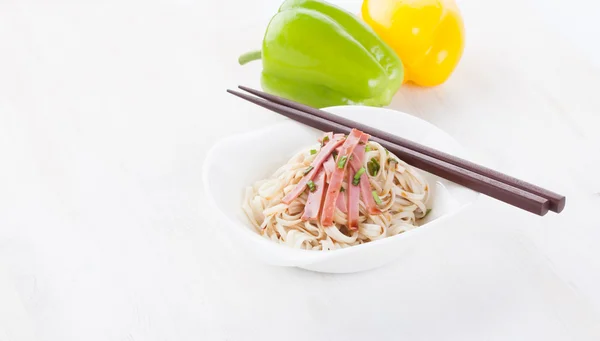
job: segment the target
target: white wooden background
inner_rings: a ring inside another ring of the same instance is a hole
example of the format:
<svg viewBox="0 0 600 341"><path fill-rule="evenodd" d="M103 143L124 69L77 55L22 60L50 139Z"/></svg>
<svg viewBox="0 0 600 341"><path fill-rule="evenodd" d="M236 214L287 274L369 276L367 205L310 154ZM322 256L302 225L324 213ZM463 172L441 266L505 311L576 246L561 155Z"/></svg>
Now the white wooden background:
<svg viewBox="0 0 600 341"><path fill-rule="evenodd" d="M600 87L600 23L597 18L600 8L596 2L547 0L461 1L468 35L464 58L452 78L443 86L433 89L402 88L391 106L435 123L467 146L481 162L568 195L565 213L538 218L485 198L411 257L374 271L348 275L329 275L262 265L234 247L206 208L200 174L203 158L215 138L272 123L280 118L225 95L224 89L242 83L256 86L259 65L236 66L237 55L258 45L266 21L280 1L204 1L200 0L144 1L0 1L0 341L43 340L363 340L600 340ZM356 12L360 1L336 1Z"/></svg>

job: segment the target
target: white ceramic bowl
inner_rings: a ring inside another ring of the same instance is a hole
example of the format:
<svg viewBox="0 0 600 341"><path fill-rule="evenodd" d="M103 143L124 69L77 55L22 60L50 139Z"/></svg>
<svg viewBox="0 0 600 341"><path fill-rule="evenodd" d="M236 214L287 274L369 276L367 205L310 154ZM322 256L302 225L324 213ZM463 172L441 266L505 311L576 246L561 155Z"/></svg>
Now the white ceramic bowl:
<svg viewBox="0 0 600 341"><path fill-rule="evenodd" d="M313 144L323 133L290 120L271 125L261 129L225 138L214 145L209 152L203 167L203 181L211 208L220 218L218 228L226 228L237 244L259 259L273 265L299 267L319 272L346 273L373 269L400 257L409 256L411 249L428 242L428 235L450 221L455 214L477 199L478 193L427 173L432 193L428 205L432 210L420 227L402 234L360 245L332 251L313 251L293 249L270 241L256 233L241 208L245 188L254 182L269 176L295 153L308 145ZM356 106L342 106L325 109L331 112L369 125L458 156L466 157L465 150L451 137L440 129L425 121L401 112L379 108Z"/></svg>

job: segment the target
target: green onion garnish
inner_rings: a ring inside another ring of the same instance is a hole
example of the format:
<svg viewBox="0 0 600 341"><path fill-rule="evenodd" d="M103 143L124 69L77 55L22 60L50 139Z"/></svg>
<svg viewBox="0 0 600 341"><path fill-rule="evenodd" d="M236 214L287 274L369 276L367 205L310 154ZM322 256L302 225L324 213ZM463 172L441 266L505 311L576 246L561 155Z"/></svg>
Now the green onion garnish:
<svg viewBox="0 0 600 341"><path fill-rule="evenodd" d="M374 199L377 204L382 204L382 202L378 195L376 190L373 190L372 193Z"/></svg>
<svg viewBox="0 0 600 341"><path fill-rule="evenodd" d="M343 169L345 165L347 160L347 156L342 156L338 162L337 163L338 168Z"/></svg>
<svg viewBox="0 0 600 341"><path fill-rule="evenodd" d="M431 209L427 209L425 215L421 218L425 218L431 211Z"/></svg>
<svg viewBox="0 0 600 341"><path fill-rule="evenodd" d="M329 141L329 137L327 135L323 137L322 141L321 146L323 146Z"/></svg>
<svg viewBox="0 0 600 341"><path fill-rule="evenodd" d="M303 175L305 175L309 173L314 167L312 166L308 166L310 167L307 167L303 173Z"/></svg>
<svg viewBox="0 0 600 341"><path fill-rule="evenodd" d="M317 153L318 152L314 149L311 149L310 151L310 155L313 155Z"/></svg>
<svg viewBox="0 0 600 341"><path fill-rule="evenodd" d="M375 176L376 175L374 170L373 167L373 163L369 161L367 164L369 174L372 176Z"/></svg>
<svg viewBox="0 0 600 341"><path fill-rule="evenodd" d="M341 187L340 190L340 192L345 192L345 188L343 187Z"/></svg>
<svg viewBox="0 0 600 341"><path fill-rule="evenodd" d="M361 167L356 173L353 179L353 180L352 184L356 186L359 184L360 180L360 178L365 171L365 168L363 167Z"/></svg>
<svg viewBox="0 0 600 341"><path fill-rule="evenodd" d="M365 150L365 152L367 152L371 151L371 149L369 145L366 145Z"/></svg>
<svg viewBox="0 0 600 341"><path fill-rule="evenodd" d="M310 180L307 182L307 186L310 192L314 192L316 190L316 186L312 180Z"/></svg>
<svg viewBox="0 0 600 341"><path fill-rule="evenodd" d="M337 151L333 151L332 154L332 155L335 161L336 158L337 160L338 152Z"/></svg>
<svg viewBox="0 0 600 341"><path fill-rule="evenodd" d="M380 169L380 165L377 159L373 158L371 158L371 159L367 164L369 172L372 176L376 176L378 173Z"/></svg>
<svg viewBox="0 0 600 341"><path fill-rule="evenodd" d="M395 163L399 163L397 159L392 157L391 157L389 158L388 158L387 162L389 163L393 162Z"/></svg>
<svg viewBox="0 0 600 341"><path fill-rule="evenodd" d="M386 149L385 148L386 154L387 155L389 155L389 151Z"/></svg>

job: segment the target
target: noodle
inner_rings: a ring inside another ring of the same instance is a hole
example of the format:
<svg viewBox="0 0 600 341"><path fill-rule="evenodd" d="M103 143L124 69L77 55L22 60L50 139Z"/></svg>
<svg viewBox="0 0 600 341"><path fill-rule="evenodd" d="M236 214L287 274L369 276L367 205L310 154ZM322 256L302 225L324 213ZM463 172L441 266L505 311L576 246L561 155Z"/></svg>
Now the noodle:
<svg viewBox="0 0 600 341"><path fill-rule="evenodd" d="M402 233L417 227L417 222L427 214L426 204L429 196L429 187L425 179L417 170L390 153L378 143L369 141L366 146L363 163L372 190L378 197L377 206L382 213L374 215L368 213L367 206L361 197L359 204L358 229L353 230L348 228L348 214L337 208L333 216L334 225L325 227L318 221L303 221L302 216L309 196L306 190L288 205L281 200L295 188L297 183L306 175L305 171L317 157L320 145L314 145L296 154L284 165L275 171L271 177L257 182L246 189L242 207L252 224L261 235L276 242L295 248L314 250L332 250L360 244ZM376 162L380 168L374 175L372 167ZM348 181L344 181L342 187L352 186Z"/></svg>

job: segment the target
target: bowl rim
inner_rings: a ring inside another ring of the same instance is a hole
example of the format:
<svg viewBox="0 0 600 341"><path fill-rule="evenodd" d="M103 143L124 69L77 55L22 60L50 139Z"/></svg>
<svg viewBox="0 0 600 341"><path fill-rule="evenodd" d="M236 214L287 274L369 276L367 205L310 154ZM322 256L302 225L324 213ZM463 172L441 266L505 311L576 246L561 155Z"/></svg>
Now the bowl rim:
<svg viewBox="0 0 600 341"><path fill-rule="evenodd" d="M480 193L473 191L474 196L472 200L459 206L455 209L440 216L434 220L409 231L392 236L378 239L370 242L349 247L326 251L316 250L296 249L280 243L276 243L258 234L249 223L242 225L238 221L231 219L227 213L221 210L211 194L211 182L208 178L210 165L216 151L221 144L234 140L247 138L248 136L260 134L280 126L299 124L292 120L287 119L269 124L263 127L225 136L216 141L210 148L204 160L202 168L202 180L206 198L212 211L217 213L234 233L241 233L249 238L252 242L261 244L279 253L286 253L290 258L294 258L297 262L288 266L298 266L305 265L330 258L342 256L350 252L356 252L368 248L378 247L384 244L394 242L429 231L433 227L462 211L473 204L480 197ZM450 135L438 127L427 121L401 111L385 108L358 106L335 106L323 108L334 112L340 108L353 108L366 107L378 114L384 111L405 116L412 120L425 124L443 134L447 135L454 140L461 149L461 153L468 154L467 150Z"/></svg>

